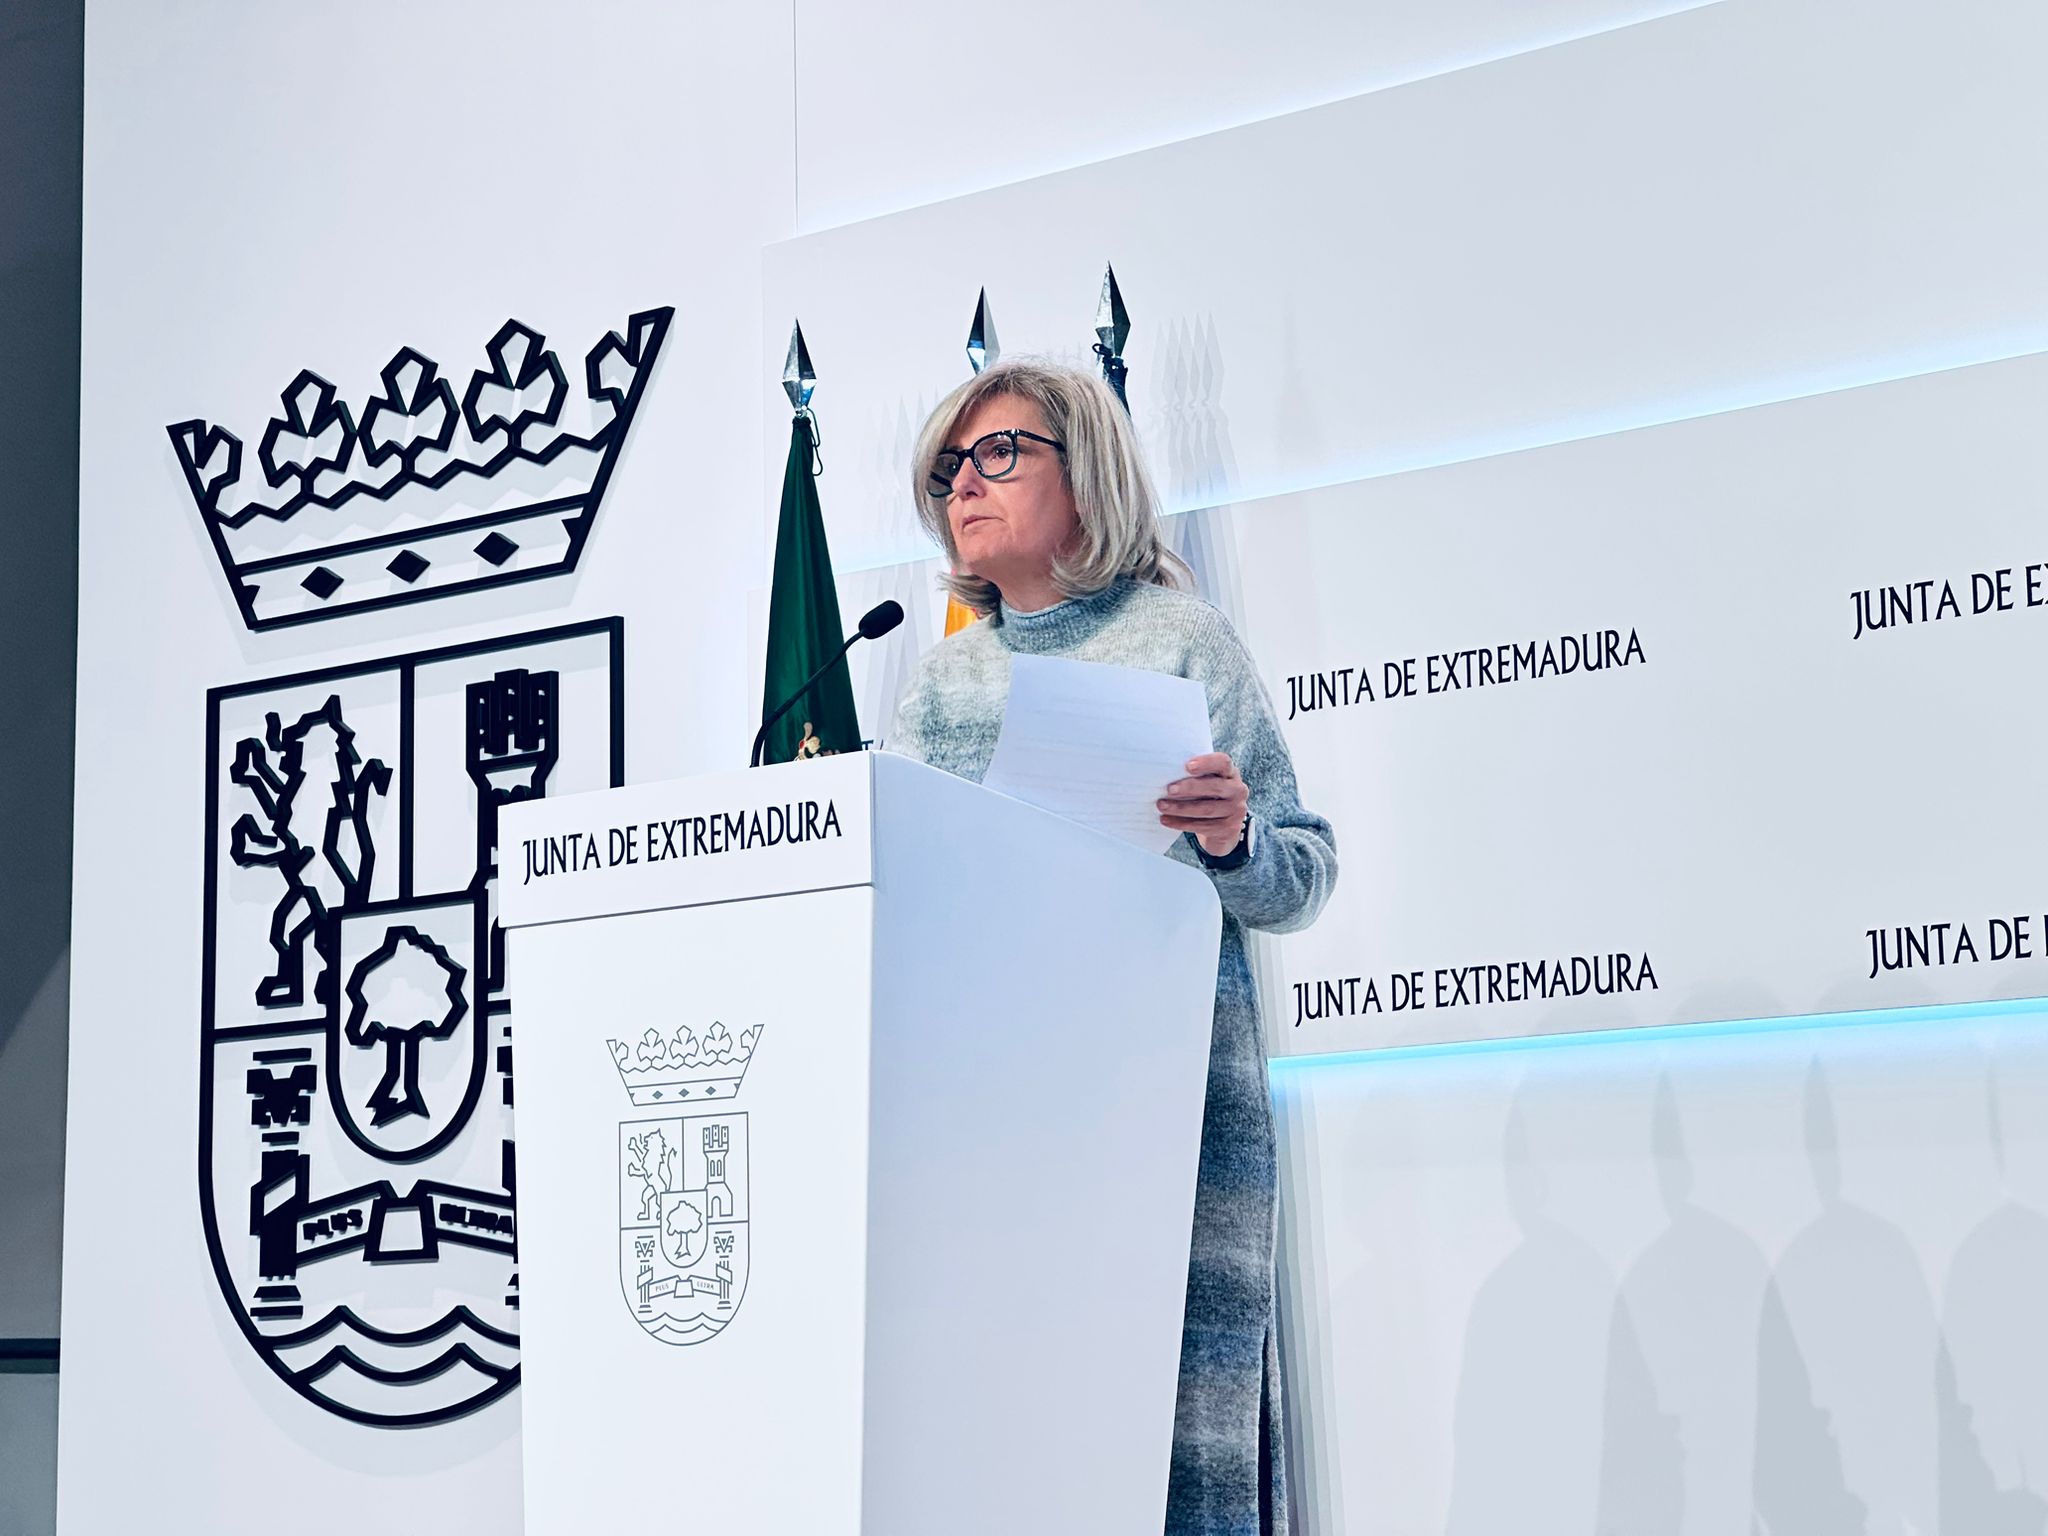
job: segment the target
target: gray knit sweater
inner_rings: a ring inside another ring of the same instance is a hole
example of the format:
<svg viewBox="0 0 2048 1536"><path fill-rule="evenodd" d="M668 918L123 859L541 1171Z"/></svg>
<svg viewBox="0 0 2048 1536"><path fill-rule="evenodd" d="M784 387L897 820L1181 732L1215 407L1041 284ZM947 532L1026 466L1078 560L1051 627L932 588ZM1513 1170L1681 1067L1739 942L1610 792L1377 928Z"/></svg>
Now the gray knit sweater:
<svg viewBox="0 0 2048 1536"><path fill-rule="evenodd" d="M1263 1035L1244 929L1284 931L1304 927L1320 913L1337 875L1330 824L1300 806L1291 758L1256 670L1227 619L1199 599L1153 585L1121 581L1098 593L1030 614L1005 609L942 641L923 658L886 747L979 783L987 768L1004 718L1011 653L1053 655L1160 671L1198 680L1205 688L1216 748L1229 753L1250 789L1254 855L1234 869L1209 869L1224 914L1182 1349L1166 1530L1173 1536L1252 1536L1285 1530L1286 1508L1274 1321L1274 1267L1277 1172ZM1191 838L1181 838L1170 856L1207 869Z"/></svg>

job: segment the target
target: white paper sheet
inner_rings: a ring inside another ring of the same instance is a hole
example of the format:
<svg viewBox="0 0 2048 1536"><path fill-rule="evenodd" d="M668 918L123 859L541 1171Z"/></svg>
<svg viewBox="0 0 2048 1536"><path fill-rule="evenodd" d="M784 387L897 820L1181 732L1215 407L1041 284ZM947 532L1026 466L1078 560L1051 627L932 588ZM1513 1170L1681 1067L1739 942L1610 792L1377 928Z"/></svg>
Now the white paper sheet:
<svg viewBox="0 0 2048 1536"><path fill-rule="evenodd" d="M1166 674L1105 664L1019 654L1011 657L1011 686L1003 725L983 785L1155 852L1164 852L1180 834L1161 825L1156 803L1171 782L1184 777L1187 760L1214 750L1205 695L1199 682Z"/></svg>

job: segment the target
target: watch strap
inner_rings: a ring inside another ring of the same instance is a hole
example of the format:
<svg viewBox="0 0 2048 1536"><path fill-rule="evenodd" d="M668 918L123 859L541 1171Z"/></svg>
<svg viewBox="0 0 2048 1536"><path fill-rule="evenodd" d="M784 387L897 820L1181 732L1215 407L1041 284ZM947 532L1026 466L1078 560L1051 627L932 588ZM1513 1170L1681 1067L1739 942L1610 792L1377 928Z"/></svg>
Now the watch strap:
<svg viewBox="0 0 2048 1536"><path fill-rule="evenodd" d="M1192 833L1188 834L1198 858L1204 867L1217 872L1236 869L1249 862L1252 856L1255 835L1253 818L1247 815L1238 844L1229 852L1221 856L1210 854Z"/></svg>

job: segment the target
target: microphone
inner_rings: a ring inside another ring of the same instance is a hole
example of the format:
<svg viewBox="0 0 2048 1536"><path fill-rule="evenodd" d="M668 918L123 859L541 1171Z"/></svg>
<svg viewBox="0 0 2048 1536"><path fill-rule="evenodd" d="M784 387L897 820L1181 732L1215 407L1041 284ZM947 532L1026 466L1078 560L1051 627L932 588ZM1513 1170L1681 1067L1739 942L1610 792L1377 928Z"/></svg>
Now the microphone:
<svg viewBox="0 0 2048 1536"><path fill-rule="evenodd" d="M904 610L896 600L886 600L871 609L862 617L857 626L859 638L871 640L878 639L898 626L904 619ZM849 648L854 641L850 636L846 643Z"/></svg>
<svg viewBox="0 0 2048 1536"><path fill-rule="evenodd" d="M896 600L885 600L862 616L854 633L848 636L835 653L794 691L762 724L753 741L750 766L759 768L769 730L794 707L823 675L842 659L857 641L878 639L898 626L904 618L904 610Z"/></svg>

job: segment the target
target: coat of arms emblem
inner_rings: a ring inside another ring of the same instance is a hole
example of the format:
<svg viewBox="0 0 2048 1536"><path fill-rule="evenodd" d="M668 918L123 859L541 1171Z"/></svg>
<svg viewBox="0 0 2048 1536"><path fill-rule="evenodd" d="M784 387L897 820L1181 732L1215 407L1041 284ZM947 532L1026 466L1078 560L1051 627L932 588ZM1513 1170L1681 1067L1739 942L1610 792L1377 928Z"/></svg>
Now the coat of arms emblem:
<svg viewBox="0 0 2048 1536"><path fill-rule="evenodd" d="M251 1345L294 1390L344 1418L393 1427L446 1421L502 1396L518 1384L518 1233L513 1129L515 984L496 917L498 810L504 803L622 783L621 622L615 619L213 690L209 697L209 761L200 1131L203 1217L218 1280Z"/></svg>
<svg viewBox="0 0 2048 1536"><path fill-rule="evenodd" d="M674 1112L629 1119L618 1125L620 1280L628 1307L644 1331L662 1343L686 1345L704 1342L722 1331L739 1309L748 1277L750 1219L748 1115L728 1107L737 1096L763 1029L756 1025L734 1038L722 1023L712 1023L700 1038L684 1023L669 1037L650 1027L636 1043L607 1042L616 1066L636 1108L669 1108Z"/></svg>

